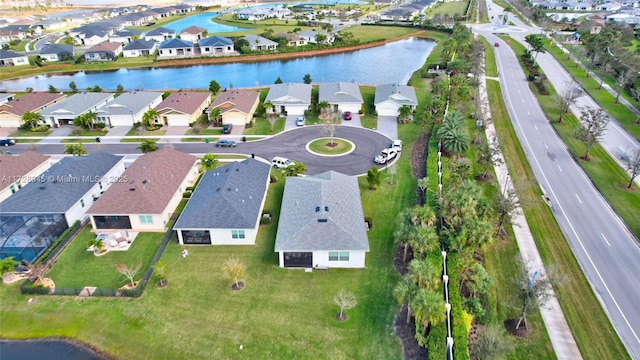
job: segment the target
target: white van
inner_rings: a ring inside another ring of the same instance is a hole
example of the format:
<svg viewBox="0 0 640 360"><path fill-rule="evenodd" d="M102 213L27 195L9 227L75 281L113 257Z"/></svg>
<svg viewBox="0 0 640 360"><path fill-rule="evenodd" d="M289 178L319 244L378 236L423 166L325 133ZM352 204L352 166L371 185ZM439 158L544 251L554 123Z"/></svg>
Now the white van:
<svg viewBox="0 0 640 360"><path fill-rule="evenodd" d="M274 168L278 168L278 169L282 168L286 168L294 164L295 163L291 160L286 158L280 157L274 157L271 163Z"/></svg>

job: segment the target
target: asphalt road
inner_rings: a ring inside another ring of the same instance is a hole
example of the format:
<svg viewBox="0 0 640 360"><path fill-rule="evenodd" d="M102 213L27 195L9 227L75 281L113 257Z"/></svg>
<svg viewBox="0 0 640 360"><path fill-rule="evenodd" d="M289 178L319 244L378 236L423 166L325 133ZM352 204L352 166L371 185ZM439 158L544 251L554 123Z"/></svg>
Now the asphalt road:
<svg viewBox="0 0 640 360"><path fill-rule="evenodd" d="M496 36L490 34L492 26L478 26L476 31L483 34L490 43L499 43L500 47L494 47L504 100L518 137L539 183L551 201L553 212L591 285L630 354L635 359L640 359L640 310L637 305L640 295L640 248L635 238L598 192L570 155L561 139L555 133L529 88L528 83L515 55L508 45ZM496 10L497 5L491 4L492 11ZM505 27L498 32L510 32ZM519 28L514 32L522 33L523 29Z"/></svg>
<svg viewBox="0 0 640 360"><path fill-rule="evenodd" d="M268 161L277 156L285 157L305 164L307 168L307 174L312 175L330 170L334 170L349 175L358 175L365 174L374 164L373 158L384 148L389 147L391 140L380 133L367 129L343 126L339 127L335 135L337 137L349 140L355 144L355 148L351 153L340 156L321 156L313 154L306 150L307 143L323 136L319 126L304 126L262 140L243 143L239 142L236 148L217 147L213 144L180 142L168 144L176 150L193 154L202 154L210 152L223 154L228 153L253 154ZM140 154L137 143L83 143L89 153L97 151L104 151L116 154ZM64 154L65 144L36 144L19 143L9 148L4 148L15 154L20 154L35 144L38 152L44 154ZM168 146L159 142L159 147Z"/></svg>

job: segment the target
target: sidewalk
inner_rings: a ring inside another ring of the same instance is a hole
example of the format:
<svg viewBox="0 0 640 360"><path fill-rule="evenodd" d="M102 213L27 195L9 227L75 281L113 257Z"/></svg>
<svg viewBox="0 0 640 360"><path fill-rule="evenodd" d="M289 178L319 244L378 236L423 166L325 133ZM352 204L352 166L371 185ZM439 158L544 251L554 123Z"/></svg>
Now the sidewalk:
<svg viewBox="0 0 640 360"><path fill-rule="evenodd" d="M539 309L556 355L559 360L572 360L583 359L573 337L553 289L550 297L544 308ZM544 266L522 209L518 207L511 219L513 231L524 262L534 271L538 270L541 274L545 273ZM503 162L494 168L502 192L514 188L503 156L501 152L497 155ZM483 114L485 119L491 118L486 87L486 80L483 76L480 82L479 88ZM497 141L495 129L491 122L486 125L486 136L488 141Z"/></svg>

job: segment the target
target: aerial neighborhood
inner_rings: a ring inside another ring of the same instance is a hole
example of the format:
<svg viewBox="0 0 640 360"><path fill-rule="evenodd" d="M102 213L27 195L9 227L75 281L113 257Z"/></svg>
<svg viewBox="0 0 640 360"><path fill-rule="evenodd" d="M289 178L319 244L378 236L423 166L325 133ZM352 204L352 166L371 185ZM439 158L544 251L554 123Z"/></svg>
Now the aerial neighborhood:
<svg viewBox="0 0 640 360"><path fill-rule="evenodd" d="M95 359L554 359L640 359L640 315L635 304L640 300L640 75L640 1L559 2L555 1L386 0L261 3L242 1L127 4L20 0L0 3L0 345L3 359L48 357Z"/></svg>

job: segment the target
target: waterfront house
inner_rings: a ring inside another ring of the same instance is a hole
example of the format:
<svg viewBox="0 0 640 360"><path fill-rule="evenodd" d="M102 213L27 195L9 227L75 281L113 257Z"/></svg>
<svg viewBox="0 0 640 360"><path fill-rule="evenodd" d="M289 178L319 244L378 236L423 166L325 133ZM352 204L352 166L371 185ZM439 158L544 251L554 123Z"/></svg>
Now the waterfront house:
<svg viewBox="0 0 640 360"><path fill-rule="evenodd" d="M322 43L327 44L332 43L335 39L333 35L323 31L318 32L314 29L303 31L296 33L300 38L305 40L309 43L315 44L318 43ZM322 35L323 41L318 41L318 35Z"/></svg>
<svg viewBox="0 0 640 360"><path fill-rule="evenodd" d="M143 32L135 29L126 28L115 32L109 36L109 41L113 42L117 42L125 45L130 43L135 40L143 37Z"/></svg>
<svg viewBox="0 0 640 360"><path fill-rule="evenodd" d="M89 111L95 112L100 108L104 106L115 97L113 93L78 93L43 109L41 112L44 118L45 123L52 127L57 127L61 125L73 124L73 121L76 117Z"/></svg>
<svg viewBox="0 0 640 360"><path fill-rule="evenodd" d="M249 158L240 162L233 162L212 170L205 172L173 228L177 233L180 244L219 245L253 245L255 242L270 179L270 164Z"/></svg>
<svg viewBox="0 0 640 360"><path fill-rule="evenodd" d="M107 41L93 46L87 50L84 54L85 59L87 62L102 61L114 61L122 52L122 44L117 42L109 42Z"/></svg>
<svg viewBox="0 0 640 360"><path fill-rule="evenodd" d="M266 38L254 34L250 34L243 37L244 39L248 41L250 49L253 51L275 50L278 45L279 44Z"/></svg>
<svg viewBox="0 0 640 360"><path fill-rule="evenodd" d="M274 250L278 253L279 267L294 268L365 268L365 253L370 251L357 178L333 171L329 171L317 175L302 177L287 177L284 190Z"/></svg>
<svg viewBox="0 0 640 360"><path fill-rule="evenodd" d="M279 33L273 36L278 39L285 39L286 41L286 45L290 47L294 47L307 45L308 41L304 38L302 38L296 34L294 33Z"/></svg>
<svg viewBox="0 0 640 360"><path fill-rule="evenodd" d="M181 39L175 38L166 40L160 44L158 58L183 57L190 57L194 55L194 46L192 42Z"/></svg>
<svg viewBox="0 0 640 360"><path fill-rule="evenodd" d="M202 92L180 91L175 92L170 95L158 105L155 108L159 115L156 124L172 126L187 126L197 120L203 114L205 109L211 104L211 97L209 92Z"/></svg>
<svg viewBox="0 0 640 360"><path fill-rule="evenodd" d="M123 126L132 127L134 123L141 122L144 113L150 109L154 108L162 102L162 94L159 92L140 92L135 91L123 93L112 101L95 111L97 115L97 122L105 123L108 126Z"/></svg>
<svg viewBox="0 0 640 360"><path fill-rule="evenodd" d="M164 148L157 151L145 154L136 159L121 176L123 181L114 183L110 188L103 193L88 212L93 230L166 231L166 227L178 204L181 200L186 188L193 185L198 175L198 159L194 156L168 148Z"/></svg>
<svg viewBox="0 0 640 360"><path fill-rule="evenodd" d="M198 42L205 37L206 29L201 27L195 26L191 26L184 29L180 32L180 38L187 41L192 41L190 42L196 43Z"/></svg>
<svg viewBox="0 0 640 360"><path fill-rule="evenodd" d="M374 102L375 109L379 117L380 116L398 116L400 107L405 106L410 106L413 112L418 104L414 88L410 86L398 84L384 84L376 87Z"/></svg>
<svg viewBox="0 0 640 360"><path fill-rule="evenodd" d="M275 84L270 86L270 89L265 99L265 102L270 102L274 105L272 111L282 114L293 115L304 115L304 112L308 109L311 104L311 95L312 87L310 84L294 83L286 83L284 84Z"/></svg>
<svg viewBox="0 0 640 360"><path fill-rule="evenodd" d="M255 91L239 90L228 90L220 93L211 105L205 112L211 117L212 112L217 108L220 110L220 115L222 120L222 124L229 124L243 126L252 122L254 114L259 104L259 92Z"/></svg>
<svg viewBox="0 0 640 360"><path fill-rule="evenodd" d="M40 51L40 55L42 59L49 62L66 61L74 59L74 55L73 46L69 45L61 44L50 44L44 46Z"/></svg>
<svg viewBox="0 0 640 360"><path fill-rule="evenodd" d="M334 112L344 112L349 111L353 113L357 113L362 109L363 99L358 84L349 82L336 82L334 83L321 83L319 86L319 96L318 101L321 102L326 101L331 107Z"/></svg>
<svg viewBox="0 0 640 360"><path fill-rule="evenodd" d="M4 179L0 183L0 203L27 184L36 180L38 176L50 167L49 157L38 153L34 151L27 151L20 155L11 155L5 154L0 156L0 179Z"/></svg>
<svg viewBox="0 0 640 360"><path fill-rule="evenodd" d="M0 66L12 66L29 65L28 57L26 55L7 50L0 50Z"/></svg>
<svg viewBox="0 0 640 360"><path fill-rule="evenodd" d="M155 41L160 43L164 41L175 37L175 30L170 29L162 27L158 27L147 32L144 36L144 40L150 40Z"/></svg>
<svg viewBox="0 0 640 360"><path fill-rule="evenodd" d="M16 128L22 125L22 117L27 111L35 113L39 112L43 109L65 99L65 95L61 93L35 92L28 93L19 98L13 99L4 104L0 105L0 127Z"/></svg>
<svg viewBox="0 0 640 360"><path fill-rule="evenodd" d="M133 41L125 46L123 50L123 56L126 58L130 57L149 56L154 55L156 48L156 42L142 39L138 39Z"/></svg>
<svg viewBox="0 0 640 360"><path fill-rule="evenodd" d="M4 104L14 99L15 98L15 94L9 93L0 93L0 105Z"/></svg>
<svg viewBox="0 0 640 360"><path fill-rule="evenodd" d="M202 55L228 55L235 54L234 45L233 41L229 38L218 36L213 36L206 38L202 39L199 44L200 50Z"/></svg>

